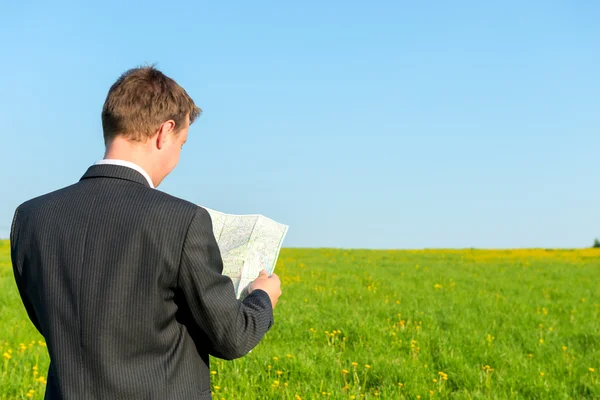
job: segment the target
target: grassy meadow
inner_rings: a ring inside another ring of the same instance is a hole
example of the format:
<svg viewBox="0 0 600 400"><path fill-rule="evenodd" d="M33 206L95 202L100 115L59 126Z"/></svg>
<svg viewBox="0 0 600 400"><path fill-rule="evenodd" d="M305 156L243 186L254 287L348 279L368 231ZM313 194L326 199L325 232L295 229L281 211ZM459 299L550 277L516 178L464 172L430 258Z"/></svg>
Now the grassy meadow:
<svg viewBox="0 0 600 400"><path fill-rule="evenodd" d="M454 250L389 251L311 249L282 249L276 271L282 279L283 294L275 311L275 324L259 346L246 357L233 361L211 360L213 391L215 399L475 399L600 399L600 249L570 250L516 250L512 251ZM13 281L8 242L0 242L0 351L3 355L0 383L0 399L42 399L48 363L46 344L28 320Z"/></svg>

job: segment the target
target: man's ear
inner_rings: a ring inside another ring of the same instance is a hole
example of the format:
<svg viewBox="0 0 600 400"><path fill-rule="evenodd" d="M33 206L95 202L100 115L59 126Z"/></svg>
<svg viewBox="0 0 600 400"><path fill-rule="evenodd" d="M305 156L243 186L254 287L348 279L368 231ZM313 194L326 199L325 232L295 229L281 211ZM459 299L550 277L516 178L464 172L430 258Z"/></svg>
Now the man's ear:
<svg viewBox="0 0 600 400"><path fill-rule="evenodd" d="M172 134L175 130L175 123L173 120L169 120L162 123L157 133L156 140L156 145L158 149L162 149L169 140L170 142Z"/></svg>

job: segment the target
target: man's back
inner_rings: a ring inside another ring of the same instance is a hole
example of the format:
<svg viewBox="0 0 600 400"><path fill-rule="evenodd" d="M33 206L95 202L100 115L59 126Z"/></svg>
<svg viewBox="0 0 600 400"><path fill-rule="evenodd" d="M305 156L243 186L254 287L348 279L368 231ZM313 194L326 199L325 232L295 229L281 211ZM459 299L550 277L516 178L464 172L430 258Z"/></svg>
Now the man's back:
<svg viewBox="0 0 600 400"><path fill-rule="evenodd" d="M11 232L11 248L16 280L30 318L46 339L51 360L46 397L52 399L173 399L210 398L209 354L228 359L241 357L256 345L272 325L272 307L268 293L257 289L243 301L236 300L231 280L222 275L222 263L208 213L198 206L150 188L143 175L130 168L114 165L97 165L91 167L79 183L27 202L17 209Z"/></svg>

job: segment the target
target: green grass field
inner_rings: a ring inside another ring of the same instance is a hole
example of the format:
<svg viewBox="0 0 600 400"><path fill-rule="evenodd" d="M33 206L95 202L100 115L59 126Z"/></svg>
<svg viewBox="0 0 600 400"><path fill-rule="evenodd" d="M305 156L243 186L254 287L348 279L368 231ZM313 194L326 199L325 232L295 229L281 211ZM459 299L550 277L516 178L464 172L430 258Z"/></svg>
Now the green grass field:
<svg viewBox="0 0 600 400"><path fill-rule="evenodd" d="M387 251L312 249L283 249L276 269L282 280L283 294L275 311L275 324L259 346L244 358L232 361L212 360L214 399L371 399L375 398L392 399L490 399L600 399L600 250L430 251ZM0 244L0 352L4 354L0 389L0 399L42 398L48 359L43 339L28 321L14 285L7 241Z"/></svg>

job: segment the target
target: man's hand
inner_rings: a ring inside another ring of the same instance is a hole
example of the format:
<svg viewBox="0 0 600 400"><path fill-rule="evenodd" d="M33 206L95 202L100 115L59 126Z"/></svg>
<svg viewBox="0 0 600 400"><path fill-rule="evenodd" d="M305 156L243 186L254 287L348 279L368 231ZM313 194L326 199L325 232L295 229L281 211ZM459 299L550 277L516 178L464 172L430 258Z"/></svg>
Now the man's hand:
<svg viewBox="0 0 600 400"><path fill-rule="evenodd" d="M249 295L253 290L260 289L265 291L269 296L273 307L274 308L279 298L282 293L280 286L281 285L279 277L274 273L269 277L267 271L263 269L260 273L258 277L248 286L248 293Z"/></svg>

